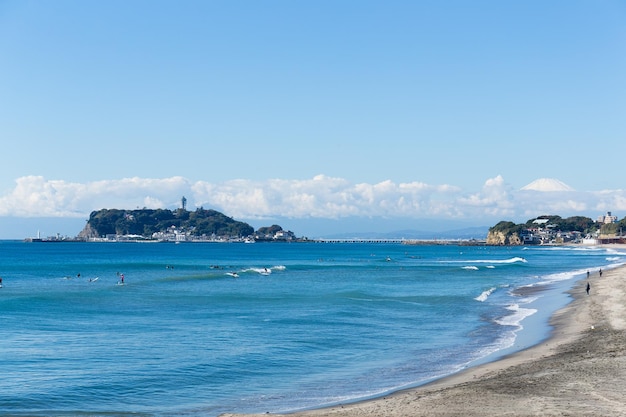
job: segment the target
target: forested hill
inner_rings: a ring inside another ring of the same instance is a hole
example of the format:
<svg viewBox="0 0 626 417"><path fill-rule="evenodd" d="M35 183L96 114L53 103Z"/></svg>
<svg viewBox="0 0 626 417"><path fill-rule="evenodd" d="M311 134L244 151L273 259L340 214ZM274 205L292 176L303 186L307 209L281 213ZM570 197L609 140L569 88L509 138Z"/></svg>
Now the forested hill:
<svg viewBox="0 0 626 417"><path fill-rule="evenodd" d="M163 233L175 229L181 232L187 233L191 236L214 236L245 237L254 234L254 228L245 222L237 221L217 211L200 208L191 212L184 209L178 209L174 211L163 209L142 209L134 210L104 209L92 212L86 225L79 235L80 238L87 238L102 237L108 235L138 235L148 238L152 237L154 233L161 232Z"/></svg>
<svg viewBox="0 0 626 417"><path fill-rule="evenodd" d="M491 245L511 245L534 244L563 243L580 241L586 236L593 236L601 238L614 238L619 232L620 238L626 225L626 218L619 221L595 221L588 217L578 216L563 218L557 215L543 215L536 218L529 219L525 224L518 224L508 221L502 221L489 229L486 244Z"/></svg>

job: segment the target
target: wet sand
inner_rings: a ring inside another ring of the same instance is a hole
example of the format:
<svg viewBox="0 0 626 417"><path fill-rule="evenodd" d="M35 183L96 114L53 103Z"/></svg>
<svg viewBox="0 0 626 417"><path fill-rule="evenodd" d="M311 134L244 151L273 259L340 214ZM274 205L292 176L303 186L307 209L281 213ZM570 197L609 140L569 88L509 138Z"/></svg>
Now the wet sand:
<svg viewBox="0 0 626 417"><path fill-rule="evenodd" d="M626 267L603 272L602 278L595 271L590 278L579 281L571 291L574 301L551 318L554 329L552 337L538 345L500 360L475 367L426 385L371 400L290 414L299 417L418 416L626 416ZM585 290L588 280L591 285L590 295ZM222 414L229 417L242 416L238 414Z"/></svg>

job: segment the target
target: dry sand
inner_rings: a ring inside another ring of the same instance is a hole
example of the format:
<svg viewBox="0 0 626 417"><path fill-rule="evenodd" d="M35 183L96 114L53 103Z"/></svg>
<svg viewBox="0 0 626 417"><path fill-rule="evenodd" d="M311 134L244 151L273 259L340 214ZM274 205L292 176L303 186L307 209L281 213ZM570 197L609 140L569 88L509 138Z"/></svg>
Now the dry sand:
<svg viewBox="0 0 626 417"><path fill-rule="evenodd" d="M494 362L475 367L430 384L372 400L289 414L293 417L420 416L626 416L626 267L603 272L602 278L595 272L589 280L591 287L590 295L585 294L586 279L577 283L571 291L574 301L553 316L554 333L550 339L536 346ZM242 416L235 414L223 414L229 417Z"/></svg>

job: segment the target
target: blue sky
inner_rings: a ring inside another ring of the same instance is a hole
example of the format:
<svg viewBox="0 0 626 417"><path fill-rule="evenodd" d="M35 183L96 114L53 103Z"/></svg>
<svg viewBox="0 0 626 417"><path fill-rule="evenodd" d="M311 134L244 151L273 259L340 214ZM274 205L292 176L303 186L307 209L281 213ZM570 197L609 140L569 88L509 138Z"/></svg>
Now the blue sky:
<svg viewBox="0 0 626 417"><path fill-rule="evenodd" d="M258 227L276 222L300 235L324 235L332 230L441 228L454 224L491 225L500 220L522 221L543 214L598 216L609 210L620 218L626 216L623 158L626 153L626 4L622 1L234 1L0 1L0 136L3 146L0 168L0 238L21 238L37 232L76 235L92 210L107 208L176 208L184 194L190 207L213 208ZM570 189L521 190L540 177L559 180Z"/></svg>

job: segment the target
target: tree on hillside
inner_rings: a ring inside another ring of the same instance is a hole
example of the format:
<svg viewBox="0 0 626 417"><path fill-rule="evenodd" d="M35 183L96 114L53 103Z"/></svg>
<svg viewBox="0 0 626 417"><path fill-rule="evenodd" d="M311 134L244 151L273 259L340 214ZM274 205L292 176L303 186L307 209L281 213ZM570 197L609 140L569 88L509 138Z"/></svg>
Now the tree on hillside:
<svg viewBox="0 0 626 417"><path fill-rule="evenodd" d="M605 223L607 224L602 224L600 228L600 234L603 235L616 235L619 230L619 228L618 223Z"/></svg>
<svg viewBox="0 0 626 417"><path fill-rule="evenodd" d="M489 232L495 232L493 233L500 232L505 235L509 235L515 233L520 233L525 227L521 224L516 224L512 222L508 221L501 221L489 229Z"/></svg>
<svg viewBox="0 0 626 417"><path fill-rule="evenodd" d="M596 226L594 221L590 218L581 216L573 216L562 220L559 224L559 230L566 231L577 231L583 233L590 233L596 230L597 226Z"/></svg>
<svg viewBox="0 0 626 417"><path fill-rule="evenodd" d="M273 226L259 228L257 232L259 235L272 236L279 232L283 230L281 226L277 225L271 225Z"/></svg>
<svg viewBox="0 0 626 417"><path fill-rule="evenodd" d="M530 219L525 223L526 227L537 227L537 220L547 220L546 225L550 225L553 229L565 232L577 231L583 233L589 233L597 229L595 222L591 218L580 216L575 216L564 219L557 215L543 215L536 218Z"/></svg>

